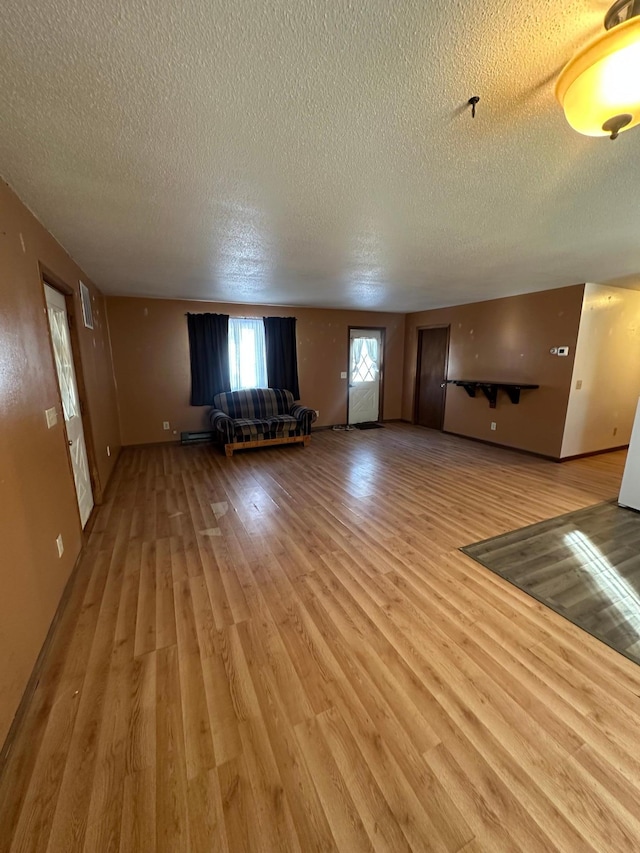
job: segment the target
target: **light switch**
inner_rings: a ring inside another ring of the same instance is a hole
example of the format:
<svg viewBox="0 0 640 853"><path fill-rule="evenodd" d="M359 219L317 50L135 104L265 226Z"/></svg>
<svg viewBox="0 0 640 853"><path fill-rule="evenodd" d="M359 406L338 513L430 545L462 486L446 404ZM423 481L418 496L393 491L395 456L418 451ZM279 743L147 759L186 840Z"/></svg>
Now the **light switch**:
<svg viewBox="0 0 640 853"><path fill-rule="evenodd" d="M46 410L45 411L47 426L49 429L57 424L57 414L56 409L57 408L53 407Z"/></svg>
<svg viewBox="0 0 640 853"><path fill-rule="evenodd" d="M340 375L341 380L342 379L346 379L347 377L347 373L346 371L342 371Z"/></svg>

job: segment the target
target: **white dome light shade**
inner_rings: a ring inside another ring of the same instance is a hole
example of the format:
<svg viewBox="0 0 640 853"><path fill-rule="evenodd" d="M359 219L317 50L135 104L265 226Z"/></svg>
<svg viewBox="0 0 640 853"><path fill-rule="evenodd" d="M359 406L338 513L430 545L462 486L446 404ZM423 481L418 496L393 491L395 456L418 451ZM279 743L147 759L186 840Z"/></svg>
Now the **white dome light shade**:
<svg viewBox="0 0 640 853"><path fill-rule="evenodd" d="M577 131L588 136L617 136L618 131L626 130L640 123L640 17L634 17L609 30L588 45L565 66L556 84L556 96L563 108L568 122Z"/></svg>

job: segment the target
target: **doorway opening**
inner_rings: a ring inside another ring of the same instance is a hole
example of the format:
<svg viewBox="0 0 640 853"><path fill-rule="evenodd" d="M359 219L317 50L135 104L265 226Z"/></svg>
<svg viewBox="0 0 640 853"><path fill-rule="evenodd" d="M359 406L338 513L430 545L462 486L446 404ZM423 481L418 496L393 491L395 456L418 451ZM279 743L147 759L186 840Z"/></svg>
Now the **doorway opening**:
<svg viewBox="0 0 640 853"><path fill-rule="evenodd" d="M438 430L443 430L450 331L450 326L418 328L418 341L414 421L418 425Z"/></svg>
<svg viewBox="0 0 640 853"><path fill-rule="evenodd" d="M82 409L71 341L69 318L64 294L44 281L44 289L52 350L55 364L60 400L66 433L67 449L73 477L81 525L84 530L94 505L94 495L87 451L82 413Z"/></svg>
<svg viewBox="0 0 640 853"><path fill-rule="evenodd" d="M381 420L383 408L383 400L385 327L349 327L349 361L347 413L347 423L351 426L367 423L375 423Z"/></svg>

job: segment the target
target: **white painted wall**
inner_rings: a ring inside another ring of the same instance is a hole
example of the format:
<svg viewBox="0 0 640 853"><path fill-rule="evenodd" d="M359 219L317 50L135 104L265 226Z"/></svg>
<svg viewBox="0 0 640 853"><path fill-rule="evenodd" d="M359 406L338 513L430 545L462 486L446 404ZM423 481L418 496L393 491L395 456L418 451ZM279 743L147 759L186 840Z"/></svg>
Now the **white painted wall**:
<svg viewBox="0 0 640 853"><path fill-rule="evenodd" d="M570 394L561 453L562 458L628 444L640 390L640 292L597 284L586 284Z"/></svg>

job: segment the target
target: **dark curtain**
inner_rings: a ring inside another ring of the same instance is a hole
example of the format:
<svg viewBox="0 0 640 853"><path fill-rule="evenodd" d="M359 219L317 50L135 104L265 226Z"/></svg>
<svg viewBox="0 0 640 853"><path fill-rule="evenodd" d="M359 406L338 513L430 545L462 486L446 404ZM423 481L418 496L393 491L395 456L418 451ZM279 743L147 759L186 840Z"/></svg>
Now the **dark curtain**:
<svg viewBox="0 0 640 853"><path fill-rule="evenodd" d="M230 382L228 338L229 315L205 313L201 314L187 314L192 381L191 392L191 406L213 405L213 397L221 392L230 390Z"/></svg>
<svg viewBox="0 0 640 853"><path fill-rule="evenodd" d="M296 332L296 317L264 317L267 371L269 387L288 390L292 393L295 400L299 400L300 396L298 378Z"/></svg>

